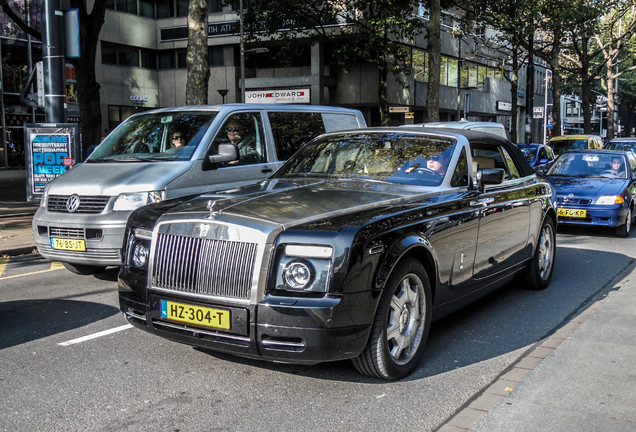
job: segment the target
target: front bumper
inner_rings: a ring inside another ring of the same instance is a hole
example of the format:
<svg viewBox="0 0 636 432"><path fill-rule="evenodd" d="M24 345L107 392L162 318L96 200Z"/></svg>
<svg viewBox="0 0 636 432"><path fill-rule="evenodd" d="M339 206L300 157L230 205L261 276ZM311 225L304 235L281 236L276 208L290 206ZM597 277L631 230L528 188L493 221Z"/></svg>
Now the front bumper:
<svg viewBox="0 0 636 432"><path fill-rule="evenodd" d="M356 325L349 320L352 315L347 311L354 305L360 305L370 300L369 295L363 293L336 298L328 297L305 299L267 296L256 305L231 301L227 299L203 301L185 297L153 292L145 293L145 279L129 272L123 266L119 279L119 296L120 308L129 323L140 329L171 340L191 345L241 356L285 363L306 364L348 359L358 356L365 347L371 327L371 317L366 325ZM229 310L232 317L231 331L225 331L201 327L167 320L161 317L159 305L160 300L167 300Z"/></svg>
<svg viewBox="0 0 636 432"><path fill-rule="evenodd" d="M612 206L587 206L567 205L561 204L559 207L577 210L586 210L587 214L585 218L571 217L566 217L558 216L557 219L558 224L567 225L585 225L611 227L615 227L624 224L628 210L627 206L620 205Z"/></svg>
<svg viewBox="0 0 636 432"><path fill-rule="evenodd" d="M77 264L101 266L120 266L122 262L122 247L126 224L130 212L110 212L98 214L79 214L57 213L48 212L45 208L40 207L34 216L32 225L35 242L41 255L50 260ZM53 249L50 242L52 237L84 241L86 251L73 251Z"/></svg>

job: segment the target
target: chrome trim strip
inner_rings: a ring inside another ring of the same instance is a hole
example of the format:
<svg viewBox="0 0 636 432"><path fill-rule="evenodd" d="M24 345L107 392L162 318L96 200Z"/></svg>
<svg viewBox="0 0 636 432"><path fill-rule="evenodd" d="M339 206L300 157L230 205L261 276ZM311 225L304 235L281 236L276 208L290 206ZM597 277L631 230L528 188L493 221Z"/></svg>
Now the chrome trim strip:
<svg viewBox="0 0 636 432"><path fill-rule="evenodd" d="M249 337L244 337L235 335L231 335L209 331L191 327L183 326L162 321L155 321L153 320L151 324L165 327L172 328L182 331L187 332L203 334L210 336L233 340L242 342L246 343L250 343Z"/></svg>

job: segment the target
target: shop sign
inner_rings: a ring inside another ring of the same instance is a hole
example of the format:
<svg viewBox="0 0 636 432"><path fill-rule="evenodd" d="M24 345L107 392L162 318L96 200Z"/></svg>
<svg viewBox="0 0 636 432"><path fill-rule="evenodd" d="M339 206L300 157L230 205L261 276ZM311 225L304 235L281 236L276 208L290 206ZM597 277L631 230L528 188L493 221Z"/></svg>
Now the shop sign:
<svg viewBox="0 0 636 432"><path fill-rule="evenodd" d="M497 101L497 109L501 111L512 111L512 103L501 101Z"/></svg>
<svg viewBox="0 0 636 432"><path fill-rule="evenodd" d="M265 90L245 91L245 102L248 103L278 104L295 103L310 103L310 88L306 88L302 89L287 89Z"/></svg>

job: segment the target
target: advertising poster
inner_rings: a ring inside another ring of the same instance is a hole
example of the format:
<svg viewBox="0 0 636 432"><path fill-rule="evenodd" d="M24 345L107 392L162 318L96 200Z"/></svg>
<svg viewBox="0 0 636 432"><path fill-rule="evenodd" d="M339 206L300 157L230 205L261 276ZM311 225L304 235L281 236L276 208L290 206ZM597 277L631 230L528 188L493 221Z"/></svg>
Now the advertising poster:
<svg viewBox="0 0 636 432"><path fill-rule="evenodd" d="M25 124L25 148L27 167L27 201L38 201L41 197L47 184L70 169L81 160L78 125L69 123L61 123L57 124Z"/></svg>

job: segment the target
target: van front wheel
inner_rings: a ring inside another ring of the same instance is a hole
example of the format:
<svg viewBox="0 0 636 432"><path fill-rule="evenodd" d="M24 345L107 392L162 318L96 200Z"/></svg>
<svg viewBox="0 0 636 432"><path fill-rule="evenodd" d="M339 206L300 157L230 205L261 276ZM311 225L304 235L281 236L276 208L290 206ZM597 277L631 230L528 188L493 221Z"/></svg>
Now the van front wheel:
<svg viewBox="0 0 636 432"><path fill-rule="evenodd" d="M75 264L64 262L63 264L66 269L73 273L80 275L90 275L99 273L103 271L107 267L103 266L95 266L89 265Z"/></svg>

